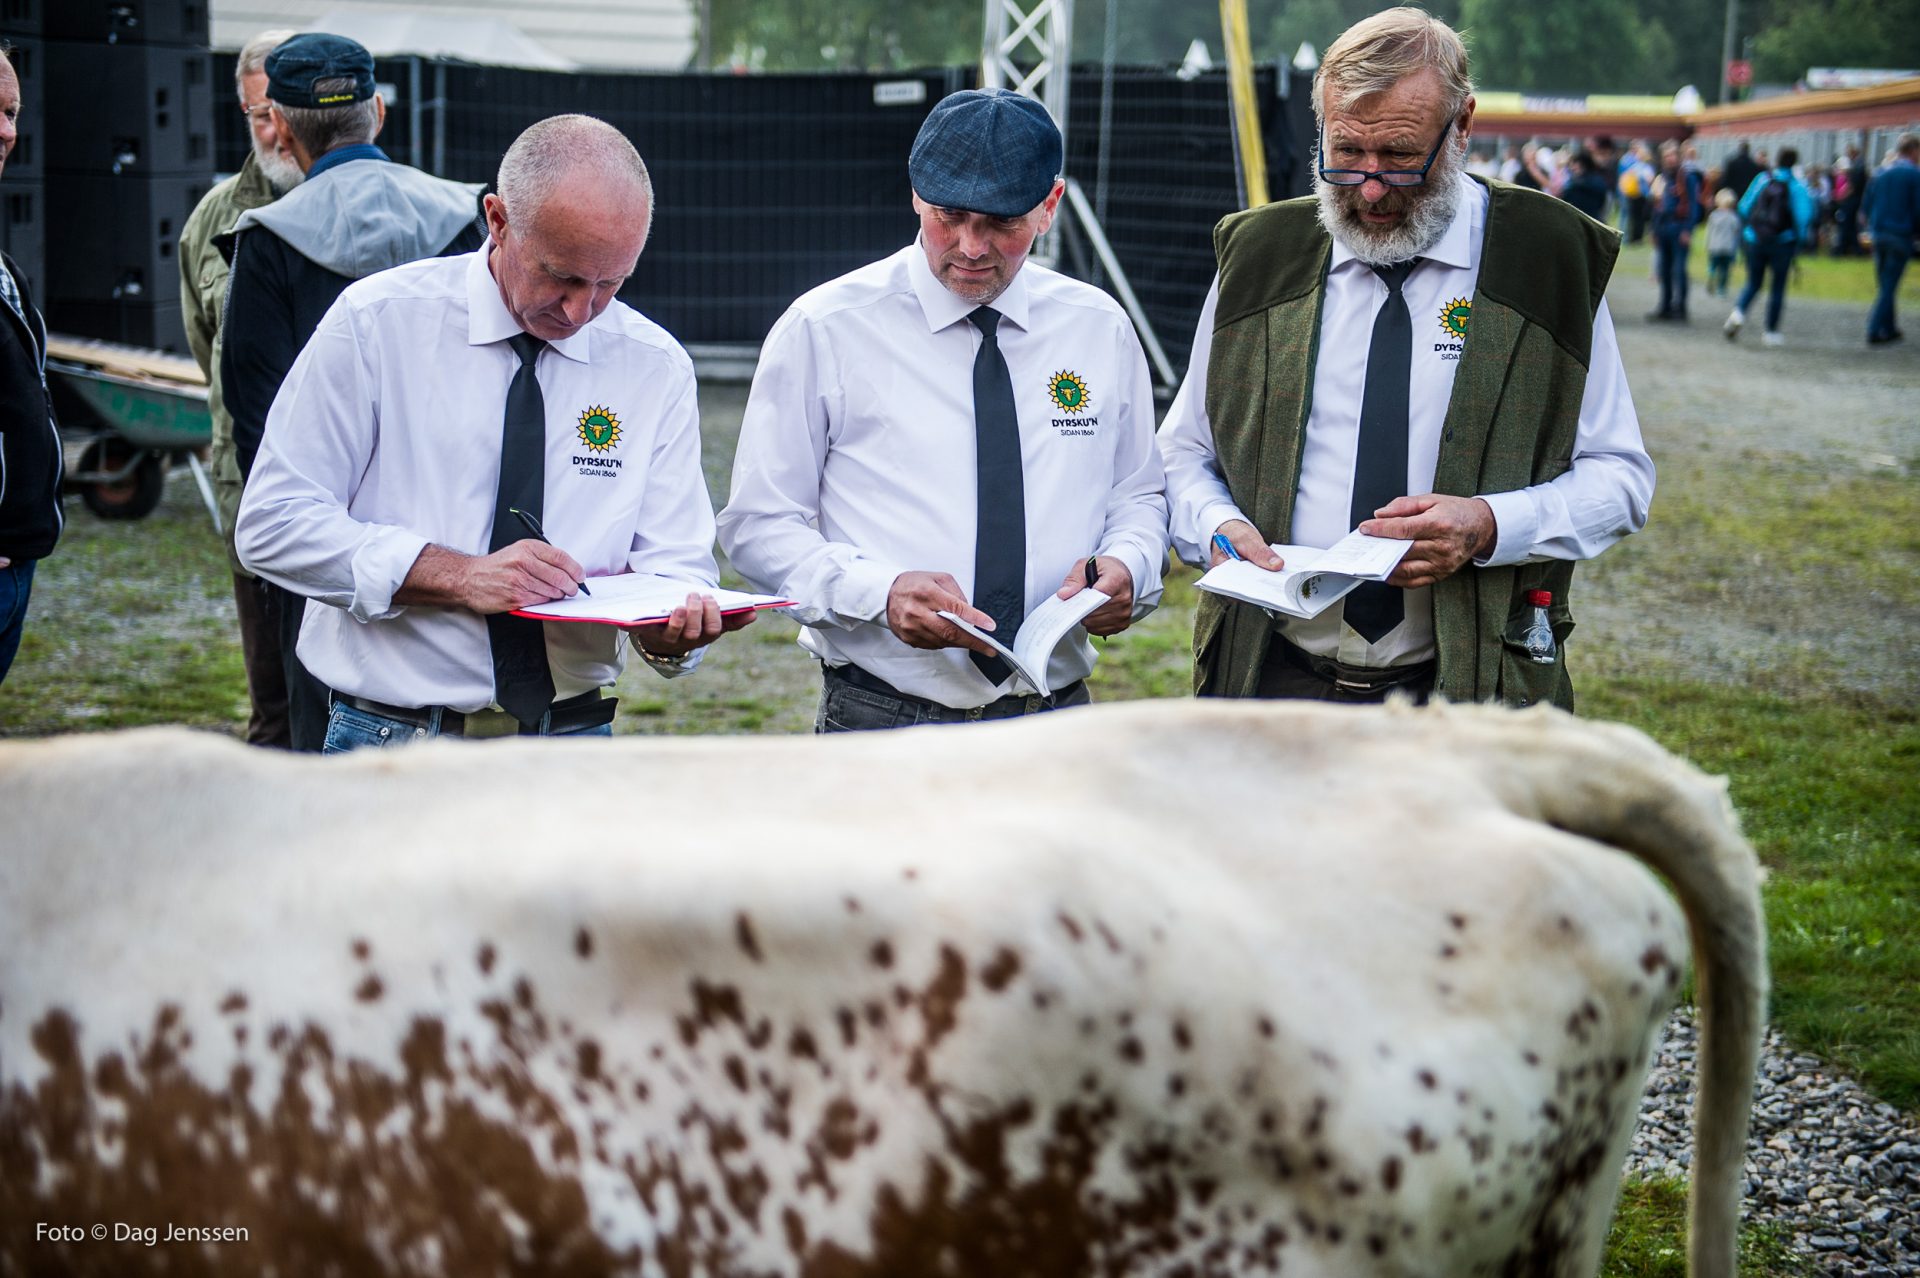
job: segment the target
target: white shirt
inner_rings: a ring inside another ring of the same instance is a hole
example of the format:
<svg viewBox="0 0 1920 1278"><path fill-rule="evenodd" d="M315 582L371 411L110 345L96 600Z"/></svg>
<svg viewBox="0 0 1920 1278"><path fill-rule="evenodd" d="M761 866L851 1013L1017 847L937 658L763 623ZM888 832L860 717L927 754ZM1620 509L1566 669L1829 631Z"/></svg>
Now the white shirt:
<svg viewBox="0 0 1920 1278"><path fill-rule="evenodd" d="M964 649L920 650L899 641L885 625L888 591L902 571L945 571L972 597L977 505L972 367L983 336L966 318L977 307L937 282L918 243L805 294L776 324L766 340L744 415L728 504L719 517L719 539L731 562L755 587L797 600L802 646L831 666L854 663L906 693L956 708L979 707L1010 691L1012 678L996 687L980 674ZM1166 543L1163 471L1153 442L1154 408L1146 362L1125 313L1103 292L1028 262L993 304L1019 416L1026 520L1026 604L1029 612L1061 587L1072 567L1095 553L1121 559L1133 576L1136 618L1159 601ZM1083 638L1049 667L1053 687L1084 677L1094 668L1093 647ZM1065 376L1079 379L1085 403L1062 408L1051 388Z"/></svg>
<svg viewBox="0 0 1920 1278"><path fill-rule="evenodd" d="M249 570L330 607L307 607L297 653L314 676L337 691L403 706L444 705L468 713L493 704L494 678L485 618L461 608L394 605L393 596L428 543L470 554L487 554L497 489L505 398L519 361L505 340L522 331L506 309L482 251L402 266L353 283L332 306L292 367L275 399L236 523L236 548ZM549 539L580 562L589 577L634 570L716 585L712 509L700 470L697 398L691 362L676 342L652 322L616 300L588 326L540 352L535 365L548 415L543 525ZM557 700L612 683L621 669L621 629L601 625L549 623L544 629ZM582 421L595 411L611 415L618 431Z"/></svg>
<svg viewBox="0 0 1920 1278"><path fill-rule="evenodd" d="M1547 483L1505 493L1480 494L1496 516L1496 544L1477 564L1490 567L1545 559L1586 560L1644 525L1654 486L1654 467L1645 450L1607 306L1603 300L1595 315L1589 367L1569 470ZM1335 240L1322 305L1321 330L1292 528L1259 530L1270 541L1325 548L1351 530L1350 505L1367 359L1374 321L1389 292L1377 275ZM1463 175L1460 207L1444 235L1402 286L1414 328L1410 394L1407 496L1432 491L1440 440L1460 354L1460 340L1443 323L1448 307L1475 295L1489 195L1487 189ZM1159 433L1167 470L1174 547L1188 562L1207 563L1210 536L1226 521L1247 518L1234 503L1218 468L1206 405L1207 373L1218 288L1217 275L1200 316L1188 374ZM1343 605L1337 604L1310 621L1282 618L1280 632L1305 650L1357 666L1376 667L1419 662L1434 656L1430 587L1406 591L1406 620L1373 645L1343 623Z"/></svg>

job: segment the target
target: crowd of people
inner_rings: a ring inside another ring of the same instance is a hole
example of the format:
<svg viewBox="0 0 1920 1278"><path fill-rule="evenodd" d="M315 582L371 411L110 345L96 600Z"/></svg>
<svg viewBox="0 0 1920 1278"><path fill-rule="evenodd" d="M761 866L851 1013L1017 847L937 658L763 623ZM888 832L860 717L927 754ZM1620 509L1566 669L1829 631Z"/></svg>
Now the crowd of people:
<svg viewBox="0 0 1920 1278"><path fill-rule="evenodd" d="M1748 323L1747 311L1764 286L1767 291L1762 340L1765 345L1784 345L1780 321L1795 259L1808 253L1874 258L1877 296L1868 317L1866 341L1875 347L1904 339L1895 321L1894 296L1920 234L1920 138L1903 135L1871 170L1859 146L1849 144L1831 165L1803 164L1797 148L1783 146L1776 156L1742 141L1721 166L1703 166L1694 144L1632 142L1623 148L1607 135L1558 149L1536 141L1474 152L1467 163L1470 172L1553 193L1595 219L1617 226L1628 245L1652 239L1660 301L1648 320L1687 322L1692 240L1704 229L1708 292L1728 298L1735 262L1745 263L1746 279L1722 327L1732 341Z"/></svg>
<svg viewBox="0 0 1920 1278"><path fill-rule="evenodd" d="M580 114L537 121L507 148L490 191L397 164L377 145L384 115L368 50L334 34L267 32L241 52L234 86L253 133L246 166L207 195L181 237L182 299L209 384L257 744L333 753L444 736L608 735L614 681L631 656L667 679L695 673L708 647L755 615L718 608L715 541L753 589L785 598L823 678L818 732L1017 717L1085 704L1097 652L1087 637L1119 633L1157 606L1169 547L1189 563L1277 570L1297 547L1328 547L1354 531L1407 543L1394 571L1303 618L1208 593L1196 617L1193 684L1199 694L1377 703L1391 695L1572 707L1564 646L1575 567L1644 525L1655 485L1604 295L1621 246L1605 218L1656 241L1663 321L1687 318L1690 241L1705 226L1712 289L1723 294L1736 250L1750 266L1728 335L1770 273L1770 338L1793 253L1812 243L1817 208L1790 152L1705 174L1685 149L1514 147L1492 175L1471 153L1476 106L1464 43L1445 22L1409 6L1363 19L1329 48L1311 87L1320 140L1313 194L1227 217L1183 385L1158 429L1146 361L1130 321L1107 293L1028 260L1064 195L1062 135L1038 101L997 89L960 91L935 104L905 160L919 229L910 244L798 297L767 337L746 406L727 505L716 516L702 477L696 385L688 356L670 335L616 297L646 246L656 200L646 164L618 129ZM44 383L44 336L20 272L0 271L7 477L0 518L0 678L17 640L33 564L58 538L58 463ZM557 623L517 614L625 572L663 578L685 592L664 619L628 626ZM1856 206L1896 282L1920 202L1919 142L1908 137ZM1038 680L1001 658L1036 612L1056 601L1088 604ZM0 61L0 164L12 137L18 86Z"/></svg>

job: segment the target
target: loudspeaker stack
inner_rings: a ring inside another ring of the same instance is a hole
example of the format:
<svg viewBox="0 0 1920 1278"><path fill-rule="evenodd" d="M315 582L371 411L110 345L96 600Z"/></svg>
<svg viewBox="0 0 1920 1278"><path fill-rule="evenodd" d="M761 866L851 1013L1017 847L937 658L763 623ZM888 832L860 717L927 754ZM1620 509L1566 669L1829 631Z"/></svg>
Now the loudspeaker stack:
<svg viewBox="0 0 1920 1278"><path fill-rule="evenodd" d="M39 69L43 104L35 160L45 174L46 258L43 306L51 330L185 353L177 262L178 242L185 220L213 182L213 89L206 0L0 0L40 7ZM0 191L0 204L7 200L16 175L10 160Z"/></svg>
<svg viewBox="0 0 1920 1278"><path fill-rule="evenodd" d="M46 281L45 263L47 214L44 170L41 159L46 132L41 12L46 0L0 0L0 34L11 47L10 57L20 89L20 111L15 144L7 156L0 182L0 248L13 258L27 276L36 299L44 305Z"/></svg>

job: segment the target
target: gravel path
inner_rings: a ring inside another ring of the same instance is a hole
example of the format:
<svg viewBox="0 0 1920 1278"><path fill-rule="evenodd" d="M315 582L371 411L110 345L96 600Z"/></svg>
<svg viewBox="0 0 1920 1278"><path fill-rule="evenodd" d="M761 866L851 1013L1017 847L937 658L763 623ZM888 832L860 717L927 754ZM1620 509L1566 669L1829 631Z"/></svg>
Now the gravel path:
<svg viewBox="0 0 1920 1278"><path fill-rule="evenodd" d="M1770 1031L1764 1048L1748 1149L1745 1209L1750 1219L1774 1222L1791 1232L1794 1247L1822 1274L1890 1278L1920 1274L1920 1121L1868 1096L1853 1081L1828 1072L1816 1058L1795 1053ZM1670 1018L1643 1101L1627 1169L1646 1176L1685 1176L1689 1165L1694 1060L1697 1039L1691 1009L1682 1008Z"/></svg>

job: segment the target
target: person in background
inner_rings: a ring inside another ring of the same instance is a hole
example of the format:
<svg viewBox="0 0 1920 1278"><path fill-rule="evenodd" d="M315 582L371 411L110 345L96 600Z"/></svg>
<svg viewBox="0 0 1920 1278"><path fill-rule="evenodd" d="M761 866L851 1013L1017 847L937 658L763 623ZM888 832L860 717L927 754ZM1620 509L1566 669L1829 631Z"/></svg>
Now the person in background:
<svg viewBox="0 0 1920 1278"><path fill-rule="evenodd" d="M1722 329L1729 341L1736 340L1747 319L1747 311L1763 282L1770 276L1763 345L1782 346L1785 340L1779 330L1790 269L1797 251L1810 242L1815 210L1812 196L1793 171L1799 155L1793 147L1782 148L1778 167L1757 176L1737 206L1744 225L1743 241L1748 267L1748 280Z"/></svg>
<svg viewBox="0 0 1920 1278"><path fill-rule="evenodd" d="M23 271L11 258L0 255L0 324L6 331L0 339L0 679L3 683L20 645L36 564L52 552L63 530L61 487L63 468L61 445L45 378L46 330ZM0 44L0 173L17 140L22 93L9 49Z"/></svg>
<svg viewBox="0 0 1920 1278"><path fill-rule="evenodd" d="M1568 177L1561 190L1560 198L1595 220L1604 222L1610 187L1605 176L1597 167L1593 156L1585 150L1575 152L1567 163Z"/></svg>
<svg viewBox="0 0 1920 1278"><path fill-rule="evenodd" d="M1857 145L1848 144L1842 158L1835 166L1835 240L1832 253L1837 256L1853 256L1861 254L1860 233L1862 221L1861 216L1869 175L1861 150Z"/></svg>
<svg viewBox="0 0 1920 1278"><path fill-rule="evenodd" d="M1708 293L1724 297L1728 295L1731 267L1739 251L1742 227L1739 216L1734 207L1736 200L1733 191L1723 188L1714 195L1714 210L1708 217L1706 235L1709 273L1707 283Z"/></svg>
<svg viewBox="0 0 1920 1278"><path fill-rule="evenodd" d="M1690 249L1694 229L1702 218L1701 174L1683 163L1679 146L1671 141L1662 144L1660 151L1661 167L1651 189L1656 278L1660 287L1659 307L1647 317L1650 321L1687 322Z"/></svg>
<svg viewBox="0 0 1920 1278"><path fill-rule="evenodd" d="M1736 202L1744 195L1756 177L1763 171L1763 167L1753 155L1748 141L1739 142L1733 155L1729 157L1724 166L1722 186L1732 192Z"/></svg>
<svg viewBox="0 0 1920 1278"><path fill-rule="evenodd" d="M1873 178L1863 201L1863 210L1871 236L1877 283L1876 298L1868 320L1868 344L1883 345L1901 340L1903 335L1897 324L1894 299L1920 230L1920 135L1908 133L1897 139L1893 161Z"/></svg>
<svg viewBox="0 0 1920 1278"><path fill-rule="evenodd" d="M1650 192L1657 171L1645 143L1635 142L1622 164L1618 187L1626 212L1626 244L1637 244L1644 238L1652 206Z"/></svg>
<svg viewBox="0 0 1920 1278"><path fill-rule="evenodd" d="M190 351L207 379L211 437L209 468L232 569L233 587L251 709L245 739L251 744L286 748L291 745L286 680L277 619L263 583L242 568L231 543L243 482L220 376L221 324L229 275L228 262L215 246L215 238L230 232L241 214L272 202L301 182L304 175L280 140L267 97L266 56L297 32L288 29L257 34L239 52L235 77L240 109L250 125L250 149L238 173L218 183L203 197L183 226L178 256L184 322Z"/></svg>
<svg viewBox="0 0 1920 1278"><path fill-rule="evenodd" d="M280 43L264 61L273 128L305 179L282 198L241 213L230 231L215 238L233 265L224 318L220 370L225 407L232 416L234 446L242 476L250 476L271 407L293 363L333 302L354 280L431 255L472 251L483 241L477 217L479 186L451 182L392 161L374 143L386 117L384 103L375 90L373 57L355 41L331 34L303 33ZM270 583L263 589L281 641L291 746L299 751L319 751L327 731L328 693L296 656L307 604L298 593Z"/></svg>

